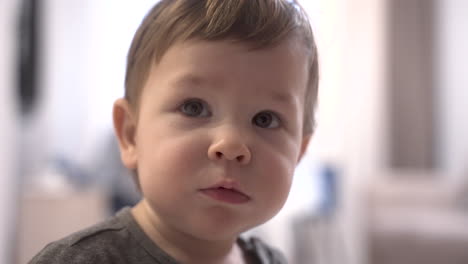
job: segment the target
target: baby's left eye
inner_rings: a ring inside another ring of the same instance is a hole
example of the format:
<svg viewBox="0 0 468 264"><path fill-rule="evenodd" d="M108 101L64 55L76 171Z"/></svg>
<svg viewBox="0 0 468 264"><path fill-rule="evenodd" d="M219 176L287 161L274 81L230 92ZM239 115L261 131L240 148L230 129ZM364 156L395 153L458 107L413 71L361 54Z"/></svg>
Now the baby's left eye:
<svg viewBox="0 0 468 264"><path fill-rule="evenodd" d="M257 126L263 128L276 128L280 126L280 119L277 114L274 113L269 111L262 111L254 116L252 120L252 123Z"/></svg>
<svg viewBox="0 0 468 264"><path fill-rule="evenodd" d="M203 100L197 99L189 99L182 104L179 109L183 114L189 117L207 117L211 114L207 105Z"/></svg>

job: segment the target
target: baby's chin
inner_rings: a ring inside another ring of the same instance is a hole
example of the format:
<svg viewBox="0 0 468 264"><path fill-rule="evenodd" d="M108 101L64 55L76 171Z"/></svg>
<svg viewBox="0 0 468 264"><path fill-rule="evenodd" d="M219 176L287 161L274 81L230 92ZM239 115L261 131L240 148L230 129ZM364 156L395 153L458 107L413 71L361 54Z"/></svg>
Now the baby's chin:
<svg viewBox="0 0 468 264"><path fill-rule="evenodd" d="M229 223L230 221L217 224L202 224L198 223L198 225L193 227L190 233L198 239L202 240L215 242L218 241L235 241L241 234L246 232L267 222L276 215L276 213L263 216L256 219L250 219L247 223L244 218L243 221L233 222Z"/></svg>

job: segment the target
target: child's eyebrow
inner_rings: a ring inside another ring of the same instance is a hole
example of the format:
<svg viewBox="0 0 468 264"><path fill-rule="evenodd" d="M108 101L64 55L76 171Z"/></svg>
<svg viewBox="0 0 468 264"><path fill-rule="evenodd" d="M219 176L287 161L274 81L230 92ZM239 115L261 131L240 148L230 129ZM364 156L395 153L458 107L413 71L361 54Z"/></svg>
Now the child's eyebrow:
<svg viewBox="0 0 468 264"><path fill-rule="evenodd" d="M191 74L185 74L181 76L177 76L172 82L176 87L185 87L195 85L199 86L201 84L208 83L209 81L207 79L197 75Z"/></svg>
<svg viewBox="0 0 468 264"><path fill-rule="evenodd" d="M274 91L271 95L272 100L276 101L280 103L284 103L289 104L293 103L295 101L293 96L289 93L280 92Z"/></svg>
<svg viewBox="0 0 468 264"><path fill-rule="evenodd" d="M188 88L192 88L195 86L201 87L205 84L214 83L208 79L202 76L191 73L185 74L178 76L172 80L172 84L176 87L183 88L181 89ZM269 91L267 95L271 100L282 104L291 105L295 103L296 99L292 94L286 92L278 91Z"/></svg>

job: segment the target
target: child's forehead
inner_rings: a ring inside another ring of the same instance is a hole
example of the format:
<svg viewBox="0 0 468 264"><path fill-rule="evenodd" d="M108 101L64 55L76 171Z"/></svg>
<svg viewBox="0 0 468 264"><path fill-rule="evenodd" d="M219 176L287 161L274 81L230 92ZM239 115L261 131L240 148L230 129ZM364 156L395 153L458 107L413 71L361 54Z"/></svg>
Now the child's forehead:
<svg viewBox="0 0 468 264"><path fill-rule="evenodd" d="M225 40L209 41L196 39L176 43L170 47L160 60L153 65L153 68L166 68L171 70L171 74L182 75L187 75L186 71L189 71L189 75L183 78L184 82L198 83L203 79L193 74L193 72L204 73L204 71L215 72L222 72L226 70L233 70L234 67L243 66L258 66L254 71L259 75L263 73L268 73L268 70L274 70L280 72L286 72L294 70L304 70L308 68L307 51L294 41L288 40L283 41L277 45L254 49L247 43ZM275 76L269 76L269 78L275 78ZM250 71L253 67L248 67ZM243 69L238 69L240 73Z"/></svg>
<svg viewBox="0 0 468 264"><path fill-rule="evenodd" d="M176 89L182 93L200 91L204 93L217 93L228 87L239 87L239 89L247 89L254 90L260 96L267 96L270 100L281 103L290 103L298 99L292 94L298 94L294 91L300 91L301 96L307 84L307 59L296 47L295 43L284 42L279 45L261 49L251 49L247 44L228 41L213 41L193 40L178 43L168 50L159 63L154 65L150 73L149 86L156 86L162 82L166 84L168 89Z"/></svg>
<svg viewBox="0 0 468 264"><path fill-rule="evenodd" d="M276 43L266 46L259 47L254 43L232 39L209 40L194 38L175 42L167 48L160 58L155 60L154 66L158 66L161 62L167 62L168 58L173 59L190 59L199 60L199 64L206 62L208 58L216 57L215 62L222 62L227 59L248 58L256 59L254 58L265 57L272 57L272 54L288 57L292 56L304 58L304 62L308 61L307 59L310 54L310 49L305 46L305 45L295 37L293 38L286 38Z"/></svg>

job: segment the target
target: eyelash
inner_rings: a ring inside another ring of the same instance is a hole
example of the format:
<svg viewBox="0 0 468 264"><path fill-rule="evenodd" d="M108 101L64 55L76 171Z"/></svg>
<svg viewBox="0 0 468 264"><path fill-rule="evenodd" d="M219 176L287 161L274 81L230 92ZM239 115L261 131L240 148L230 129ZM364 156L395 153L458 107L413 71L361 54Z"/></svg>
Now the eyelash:
<svg viewBox="0 0 468 264"><path fill-rule="evenodd" d="M281 126L282 124L281 119L277 113L267 110L266 111L262 111L256 114L252 119L252 123L257 126L261 128L275 129ZM271 119L270 122L271 122L275 123L274 127L269 127L271 126L265 127L264 127L256 123L256 118L260 116L260 115L268 114Z"/></svg>
<svg viewBox="0 0 468 264"><path fill-rule="evenodd" d="M211 113L207 104L203 100L194 98L195 99L189 99L185 101L180 105L179 110L181 113L188 117L199 118L211 116ZM197 110L193 108L189 109L190 104L194 104L196 103L199 105L191 105L193 106L197 106L201 107L200 111L202 112L198 113L191 113L188 111L193 110Z"/></svg>
<svg viewBox="0 0 468 264"><path fill-rule="evenodd" d="M186 100L179 106L178 110L184 115L190 118L203 118L211 116L211 112L207 103L201 99L195 98L190 99ZM252 119L252 124L261 128L272 129L276 129L282 125L282 121L278 114L272 111L268 110L257 112ZM265 126L258 123L257 117L267 114L269 119L269 124ZM269 127L272 122L274 125L273 127ZM192 112L195 110L199 110L194 113ZM188 107L192 106L192 108Z"/></svg>

